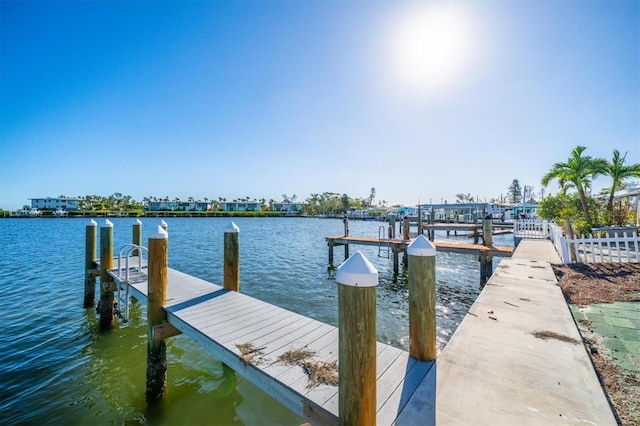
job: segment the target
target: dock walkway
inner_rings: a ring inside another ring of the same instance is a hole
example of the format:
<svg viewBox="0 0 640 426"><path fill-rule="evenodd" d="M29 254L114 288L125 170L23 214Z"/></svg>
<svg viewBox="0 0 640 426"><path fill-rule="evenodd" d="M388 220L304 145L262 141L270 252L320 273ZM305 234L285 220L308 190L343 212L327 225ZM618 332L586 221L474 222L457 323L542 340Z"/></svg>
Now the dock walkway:
<svg viewBox="0 0 640 426"><path fill-rule="evenodd" d="M500 257L510 257L514 250L514 247L504 246L487 246L476 244L457 243L441 241L434 241L433 243L439 252L447 252L465 254L479 254L484 253L491 256ZM387 247L388 246L400 251L405 251L412 240L395 239L360 236L329 236L325 238L330 246L347 245L362 245Z"/></svg>
<svg viewBox="0 0 640 426"><path fill-rule="evenodd" d="M503 259L438 359L437 364L437 423L443 425L538 424L582 424L615 425L616 421L596 375L570 311L565 301L550 264L561 262L551 243L546 240L522 240L511 259Z"/></svg>
<svg viewBox="0 0 640 426"><path fill-rule="evenodd" d="M338 424L338 386L325 384L310 386L309 378L301 367L278 361L278 357L288 351L303 349L315 351L312 361L329 363L338 359L338 332L337 328L234 291L228 291L219 286L169 268L166 310L169 323L198 343L214 356L251 382L277 399L293 411L313 424ZM378 425L392 424L404 411L405 406L434 364L433 362L420 362L410 358L408 352L377 342L377 411ZM147 301L147 280L130 284L131 294L141 301ZM414 408L404 416L418 416L423 419L434 418L433 408ZM239 349L243 346L252 348L253 352L248 354ZM116 279L118 275L115 269L109 272Z"/></svg>

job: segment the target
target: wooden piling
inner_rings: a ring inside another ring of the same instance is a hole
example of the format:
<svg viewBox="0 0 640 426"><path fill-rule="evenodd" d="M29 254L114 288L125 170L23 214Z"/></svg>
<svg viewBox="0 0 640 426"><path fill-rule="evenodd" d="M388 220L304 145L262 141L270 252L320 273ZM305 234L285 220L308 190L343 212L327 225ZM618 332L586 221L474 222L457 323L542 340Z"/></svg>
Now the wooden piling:
<svg viewBox="0 0 640 426"><path fill-rule="evenodd" d="M399 250L395 245L393 248L393 268L394 274L398 274L399 272Z"/></svg>
<svg viewBox="0 0 640 426"><path fill-rule="evenodd" d="M486 216L483 220L483 233L482 231L483 238L483 242L485 246L489 247L493 246L492 235L492 220L491 216Z"/></svg>
<svg viewBox="0 0 640 426"><path fill-rule="evenodd" d="M408 274L410 343L409 350L410 356L420 361L434 361L436 357L436 305L435 270L436 248L425 236L420 235L408 246L409 264Z"/></svg>
<svg viewBox="0 0 640 426"><path fill-rule="evenodd" d="M478 244L479 240L479 234L477 226L473 229L474 244ZM474 212L472 215L472 220L474 225L477 225L477 212Z"/></svg>
<svg viewBox="0 0 640 426"><path fill-rule="evenodd" d="M395 228L396 218L395 214L390 214L389 217L389 238L395 238Z"/></svg>
<svg viewBox="0 0 640 426"><path fill-rule="evenodd" d="M113 269L113 223L106 219L105 222L100 228L100 299L97 310L100 316L99 324L101 329L106 329L112 327L114 308L114 296L115 284L112 278L108 273L108 269Z"/></svg>
<svg viewBox="0 0 640 426"><path fill-rule="evenodd" d="M479 256L480 266L480 283L481 289L485 285L492 274L492 268L493 256L488 255L486 252L481 252Z"/></svg>
<svg viewBox="0 0 640 426"><path fill-rule="evenodd" d="M330 265L333 265L334 259L334 244L333 240L329 240L328 243L328 260Z"/></svg>
<svg viewBox="0 0 640 426"><path fill-rule="evenodd" d="M409 240L410 236L410 225L409 218L407 217L405 217L403 221L403 239L405 240Z"/></svg>
<svg viewBox="0 0 640 426"><path fill-rule="evenodd" d="M345 216L343 220L344 230L344 236L347 237L349 236L349 221L347 217ZM345 261L349 256L349 246L348 244L344 244L344 251Z"/></svg>
<svg viewBox="0 0 640 426"><path fill-rule="evenodd" d="M136 219L136 221L132 226L132 243L139 246L142 246L142 222L138 219ZM135 249L137 250L132 251L132 255L135 256L140 256L139 250Z"/></svg>
<svg viewBox="0 0 640 426"><path fill-rule="evenodd" d="M94 261L97 259L97 223L92 219L86 227L85 261L85 277L84 300L83 306L87 308L95 305L95 299L96 273Z"/></svg>
<svg viewBox="0 0 640 426"><path fill-rule="evenodd" d="M224 233L224 289L229 290L238 291L240 290L239 269L239 228L235 223L231 222L225 230Z"/></svg>
<svg viewBox="0 0 640 426"><path fill-rule="evenodd" d="M167 368L166 355L166 344L164 340L156 341L153 337L153 327L166 322L167 317L163 307L166 303L168 266L168 234L162 227L158 225L157 232L149 237L148 266L148 311L147 344L146 396L147 402L156 402L164 396L166 389L166 372Z"/></svg>
<svg viewBox="0 0 640 426"><path fill-rule="evenodd" d="M493 255L492 256L484 252L480 256L480 282L481 286L484 286L492 274ZM489 247L493 246L492 233L492 219L490 215L486 215L483 220L483 242L485 246Z"/></svg>
<svg viewBox="0 0 640 426"><path fill-rule="evenodd" d="M338 286L339 308L338 316L339 328L339 425L375 425L377 420L376 411L376 289L378 282L378 272L360 252L357 252L338 268L336 275Z"/></svg>

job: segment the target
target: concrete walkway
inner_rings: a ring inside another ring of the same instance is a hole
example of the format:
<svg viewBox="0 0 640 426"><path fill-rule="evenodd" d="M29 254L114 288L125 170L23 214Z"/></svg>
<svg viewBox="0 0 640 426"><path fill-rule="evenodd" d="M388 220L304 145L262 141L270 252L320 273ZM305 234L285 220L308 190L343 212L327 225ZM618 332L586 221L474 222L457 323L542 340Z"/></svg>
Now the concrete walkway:
<svg viewBox="0 0 640 426"><path fill-rule="evenodd" d="M513 425L569 424L616 425L615 419L594 370L570 311L549 263L561 263L550 241L523 240L511 259L503 259L489 281L437 361L436 424L477 425Z"/></svg>

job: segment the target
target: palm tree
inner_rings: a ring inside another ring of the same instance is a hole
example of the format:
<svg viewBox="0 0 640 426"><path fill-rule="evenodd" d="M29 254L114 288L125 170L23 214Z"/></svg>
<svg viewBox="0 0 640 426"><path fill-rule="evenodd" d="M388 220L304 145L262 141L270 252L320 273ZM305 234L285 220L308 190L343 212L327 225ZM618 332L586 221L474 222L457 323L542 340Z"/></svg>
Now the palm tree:
<svg viewBox="0 0 640 426"><path fill-rule="evenodd" d="M607 213L611 216L613 212L613 204L615 192L623 187L624 180L627 178L640 177L640 164L624 165L627 153L620 157L620 152L614 148L612 161L606 165L603 174L609 176L612 180L607 207Z"/></svg>
<svg viewBox="0 0 640 426"><path fill-rule="evenodd" d="M557 179L564 194L568 188L574 187L578 192L587 223L591 224L591 218L587 202L585 190L588 190L591 186L591 180L605 171L607 164L605 160L582 155L587 148L583 146L578 146L571 151L573 152L566 163L559 162L554 164L552 168L542 179L541 183L546 187L552 179Z"/></svg>

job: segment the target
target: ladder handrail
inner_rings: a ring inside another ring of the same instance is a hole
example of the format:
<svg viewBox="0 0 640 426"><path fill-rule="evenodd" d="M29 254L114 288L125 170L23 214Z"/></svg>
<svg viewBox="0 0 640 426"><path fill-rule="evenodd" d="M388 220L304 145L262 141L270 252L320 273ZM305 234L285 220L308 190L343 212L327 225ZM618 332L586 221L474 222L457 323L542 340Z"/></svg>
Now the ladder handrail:
<svg viewBox="0 0 640 426"><path fill-rule="evenodd" d="M137 270L142 275L143 268L147 267L142 265L143 253L144 252L148 254L148 249L144 246L133 244L127 244L121 248L118 258L118 278L120 281L117 286L117 299L124 304L124 315L122 309L118 309L118 315L124 322L128 322L129 308L129 273L130 269L129 264L129 260L132 256L133 252L137 250L138 264ZM122 272L122 260L124 252L127 248L125 260L125 275L123 281ZM121 284L125 283L124 299L121 294Z"/></svg>

